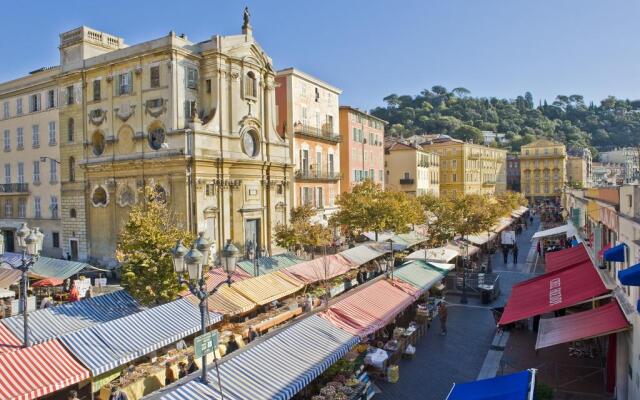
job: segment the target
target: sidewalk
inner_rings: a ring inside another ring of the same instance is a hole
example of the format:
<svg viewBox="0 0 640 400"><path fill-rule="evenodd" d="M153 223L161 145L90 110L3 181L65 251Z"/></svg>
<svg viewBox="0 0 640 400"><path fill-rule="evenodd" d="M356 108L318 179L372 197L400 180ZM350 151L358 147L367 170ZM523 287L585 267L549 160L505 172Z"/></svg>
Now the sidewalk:
<svg viewBox="0 0 640 400"><path fill-rule="evenodd" d="M535 345L537 332L518 330L510 331L510 337L504 352L498 375L504 375L530 368L538 368L537 381L552 387L554 391L554 400L611 400L613 395L606 393L605 388L604 367L598 359L573 358L569 356L568 344L559 345L535 351Z"/></svg>
<svg viewBox="0 0 640 400"><path fill-rule="evenodd" d="M434 320L426 335L422 337L416 348L416 354L414 360L401 360L399 364L400 380L395 384L377 381L375 383L383 392L373 398L377 400L441 400L445 399L454 382L475 381L495 333L495 322L492 314L487 308L458 305L459 298L447 296L449 305L448 332L446 336L441 336L439 322Z"/></svg>

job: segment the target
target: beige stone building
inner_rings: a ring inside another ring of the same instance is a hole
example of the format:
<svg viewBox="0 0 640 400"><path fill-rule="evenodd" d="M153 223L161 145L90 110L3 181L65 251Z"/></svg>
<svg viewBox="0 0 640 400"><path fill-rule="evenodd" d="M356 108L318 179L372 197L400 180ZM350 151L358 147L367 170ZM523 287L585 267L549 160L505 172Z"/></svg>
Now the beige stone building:
<svg viewBox="0 0 640 400"><path fill-rule="evenodd" d="M44 234L43 255L51 257L59 257L63 256L61 242L59 148L60 133L58 119L58 92L55 78L60 70L55 67L40 69L20 78L0 84L0 134L2 138L2 150L0 154L1 181L0 186L0 228L5 244L5 251L15 251L15 231L25 221L31 227L39 227Z"/></svg>
<svg viewBox="0 0 640 400"><path fill-rule="evenodd" d="M567 158L566 147L561 143L546 139L541 139L528 144L521 147L520 156L521 180L521 191L528 198L532 200L541 200L547 198L559 197L566 182Z"/></svg>
<svg viewBox="0 0 640 400"><path fill-rule="evenodd" d="M339 133L339 97L341 90L321 80L294 68L289 68L277 72L276 101L278 109L278 131L291 142L291 158L294 163L295 183L292 192L294 206L311 205L318 211L317 216L318 222L325 221L336 211L335 200L340 191L340 153L341 137Z"/></svg>
<svg viewBox="0 0 640 400"><path fill-rule="evenodd" d="M573 187L580 188L587 188L592 186L592 160L591 153L587 148L571 152L567 157L567 183Z"/></svg>
<svg viewBox="0 0 640 400"><path fill-rule="evenodd" d="M439 169L440 159L437 153L428 152L419 147L400 142L394 142L385 146L384 164L385 166L385 187L391 189L401 191L414 196L418 196L426 194L439 196L439 186L440 174Z"/></svg>
<svg viewBox="0 0 640 400"><path fill-rule="evenodd" d="M141 193L143 186L153 187L160 199L169 203L183 227L194 232L203 230L213 242L214 257L228 238L242 248L250 241L272 252L274 225L287 221L293 170L288 141L276 132L275 73L271 60L253 37L251 27L247 22L239 35L213 37L197 43L171 32L166 36L129 46L120 38L83 26L60 35L60 73L56 79L61 95L60 106L62 181L63 250L78 259L91 258L104 264L113 260L118 233L127 220L131 205L145 200Z"/></svg>
<svg viewBox="0 0 640 400"><path fill-rule="evenodd" d="M506 150L461 141L456 139L446 138L439 138L421 146L427 151L438 153L440 160L440 196L455 197L460 195L473 194L493 195L506 191Z"/></svg>

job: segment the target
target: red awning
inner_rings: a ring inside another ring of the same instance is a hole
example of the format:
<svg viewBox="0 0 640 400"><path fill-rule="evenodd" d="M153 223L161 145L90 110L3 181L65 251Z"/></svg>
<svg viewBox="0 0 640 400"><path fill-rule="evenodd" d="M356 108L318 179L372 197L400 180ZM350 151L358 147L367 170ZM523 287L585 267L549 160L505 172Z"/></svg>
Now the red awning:
<svg viewBox="0 0 640 400"><path fill-rule="evenodd" d="M337 255L329 255L311 260L302 262L285 268L281 270L285 274L305 283L312 283L327 279L331 279L344 274L357 266L339 254Z"/></svg>
<svg viewBox="0 0 640 400"><path fill-rule="evenodd" d="M89 378L90 374L88 370L81 366L65 349L56 339L26 348L0 355L0 398L4 400L28 400L41 397Z"/></svg>
<svg viewBox="0 0 640 400"><path fill-rule="evenodd" d="M597 254L598 259L602 259L605 251L606 251L612 247L612 244L608 244L604 246Z"/></svg>
<svg viewBox="0 0 640 400"><path fill-rule="evenodd" d="M536 277L513 286L511 294L498 325L505 325L520 320L550 312L571 306L588 299L606 293L607 289L604 285L600 276L591 262L587 262Z"/></svg>
<svg viewBox="0 0 640 400"><path fill-rule="evenodd" d="M606 335L628 329L630 325L616 301L612 302L600 307L590 310L556 318L541 319L535 349L539 349L563 343Z"/></svg>
<svg viewBox="0 0 640 400"><path fill-rule="evenodd" d="M580 243L579 245L566 249L545 254L545 264L546 272L551 272L555 271L586 262L590 261L590 257L583 243Z"/></svg>
<svg viewBox="0 0 640 400"><path fill-rule="evenodd" d="M22 343L5 325L0 323L0 354L7 352L15 351L21 349Z"/></svg>
<svg viewBox="0 0 640 400"><path fill-rule="evenodd" d="M364 337L382 328L414 301L414 297L385 280L381 280L350 295L344 299L330 306L328 310L319 315L328 320L336 326L350 333Z"/></svg>

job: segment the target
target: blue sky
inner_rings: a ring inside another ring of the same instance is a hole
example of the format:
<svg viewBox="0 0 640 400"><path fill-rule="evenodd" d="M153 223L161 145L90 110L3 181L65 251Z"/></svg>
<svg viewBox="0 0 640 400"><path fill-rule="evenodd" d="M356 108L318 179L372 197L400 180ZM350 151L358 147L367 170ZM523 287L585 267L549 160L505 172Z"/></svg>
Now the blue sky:
<svg viewBox="0 0 640 400"><path fill-rule="evenodd" d="M61 1L4 2L0 14L0 55L0 82L12 79L38 67L58 64L58 34L83 24L125 38L126 43L132 44L165 35L172 29L198 42L216 34L236 34L240 29L244 4L249 5L256 38L272 58L277 69L294 66L343 89L341 103L363 108L371 108L381 104L387 93L413 94L437 84L450 88L465 86L475 95L513 98L529 90L538 99L552 99L558 94L583 94L587 100L597 101L608 95L636 99L640 96L640 2L631 0L394 0L251 1L219 0L195 1L121 1L97 2Z"/></svg>

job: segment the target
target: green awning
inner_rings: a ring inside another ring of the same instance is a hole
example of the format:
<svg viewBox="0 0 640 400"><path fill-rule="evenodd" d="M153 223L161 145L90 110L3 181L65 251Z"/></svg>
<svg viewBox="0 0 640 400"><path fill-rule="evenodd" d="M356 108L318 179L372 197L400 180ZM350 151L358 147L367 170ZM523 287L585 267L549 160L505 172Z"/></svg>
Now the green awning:
<svg viewBox="0 0 640 400"><path fill-rule="evenodd" d="M404 281L414 286L424 293L434 285L443 279L445 275L444 271L435 267L431 266L427 263L421 260L413 260L408 262L407 262L394 271L394 277Z"/></svg>
<svg viewBox="0 0 640 400"><path fill-rule="evenodd" d="M265 274L298 264L305 261L291 253L285 253L268 257L262 257L258 259L259 273L261 275ZM249 274L255 277L255 269L254 262L250 260L245 260L237 262L238 266Z"/></svg>

